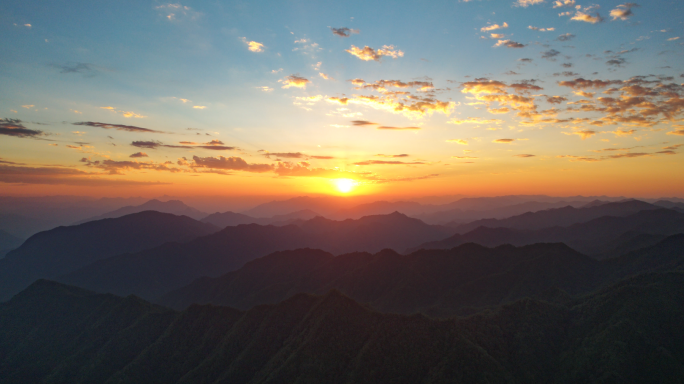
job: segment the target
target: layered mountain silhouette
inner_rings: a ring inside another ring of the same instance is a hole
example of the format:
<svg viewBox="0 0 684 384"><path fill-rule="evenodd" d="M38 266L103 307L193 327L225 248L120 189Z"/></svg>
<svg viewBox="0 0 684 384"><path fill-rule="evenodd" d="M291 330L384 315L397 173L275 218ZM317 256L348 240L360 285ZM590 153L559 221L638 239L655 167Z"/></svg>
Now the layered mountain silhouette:
<svg viewBox="0 0 684 384"><path fill-rule="evenodd" d="M108 292L124 295L133 293L149 299L155 298L171 290L179 288L202 276L218 276L241 267L248 262L276 251L309 247L321 249L334 254L342 254L356 251L377 252L385 248L402 249L420 244L429 239L434 240L448 236L453 231L446 227L432 226L399 213L387 215L368 216L357 220L334 221L319 217L294 225L278 226L264 226L253 224L227 227L219 232L182 244L171 243L143 251L115 256L92 264L58 278L59 281L101 292Z"/></svg>
<svg viewBox="0 0 684 384"><path fill-rule="evenodd" d="M624 252L646 245L652 244L660 240L665 236L684 232L684 214L668 209L652 209L638 212L625 217L605 216L582 223L574 224L567 227L554 227L535 230L524 230L509 228L490 228L481 226L464 234L456 234L446 239L435 242L429 242L408 250L410 252L423 248L428 249L449 249L469 242L473 242L487 246L496 246L504 244L510 244L518 246L543 242L562 242L582 253L604 257L614 248L622 246ZM635 241L631 239L640 236L642 241ZM635 244L631 248L628 244Z"/></svg>
<svg viewBox="0 0 684 384"><path fill-rule="evenodd" d="M132 296L127 298L98 294L41 279L7 303L0 304L0 383L68 382L73 383L300 383L442 383L465 382L509 383L546 382L679 382L684 375L683 320L684 275L681 271L640 275L564 305L526 299L505 306L493 312L464 319L434 320L421 315L408 316L376 313L335 290L320 296L298 294L278 304L259 306L245 312L226 307L194 306L178 313L146 302Z"/></svg>
<svg viewBox="0 0 684 384"><path fill-rule="evenodd" d="M572 206L567 206L560 208L529 212L504 219L488 219L478 220L465 224L452 224L459 234L466 233L482 226L492 228L508 228L526 230L535 230L558 226L565 227L573 224L586 222L598 218L606 216L625 217L641 211L661 209L662 207L637 200L628 200L630 201L607 203L602 202L598 205L590 204L580 208L576 208Z"/></svg>
<svg viewBox="0 0 684 384"><path fill-rule="evenodd" d="M18 247L22 244L24 240L5 231L0 230L0 258L4 257L6 253Z"/></svg>
<svg viewBox="0 0 684 384"><path fill-rule="evenodd" d="M126 206L97 216L82 220L74 224L81 224L88 221L99 220L107 218L116 218L145 211L155 211L164 213L168 213L180 216L186 216L194 219L199 220L207 216L207 213L202 212L185 204L179 200L170 200L164 202L156 199L152 199L140 205L134 206Z"/></svg>
<svg viewBox="0 0 684 384"><path fill-rule="evenodd" d="M235 226L243 224L277 225L285 225L290 224L298 220L308 220L320 215L315 212L307 209L298 211L283 215L278 215L268 218L256 218L242 214L233 212L215 213L201 219L202 222L210 223L222 228L229 226Z"/></svg>
<svg viewBox="0 0 684 384"><path fill-rule="evenodd" d="M72 271L102 259L127 252L133 252L157 246L171 241L184 242L215 232L219 229L211 224L203 223L187 217L152 211L146 211L118 218L93 221L73 226L59 227L33 235L18 248L8 253L5 258L0 259L0 301L6 300L39 278L52 278Z"/></svg>
<svg viewBox="0 0 684 384"><path fill-rule="evenodd" d="M675 235L656 245L616 258L600 262L576 252L563 244L538 244L521 247L505 246L490 248L471 243L449 250L425 250L404 256L388 249L375 254L355 253L337 256L318 250L306 249L278 252L248 263L240 269L217 278L202 278L157 300L160 304L181 310L195 303L224 305L246 310L257 305L277 303L299 292L322 294L334 288L355 300L384 312L409 313L420 312L435 316L466 315L525 297L561 300L573 295L585 293L630 275L648 272L675 269L684 264L684 235Z"/></svg>

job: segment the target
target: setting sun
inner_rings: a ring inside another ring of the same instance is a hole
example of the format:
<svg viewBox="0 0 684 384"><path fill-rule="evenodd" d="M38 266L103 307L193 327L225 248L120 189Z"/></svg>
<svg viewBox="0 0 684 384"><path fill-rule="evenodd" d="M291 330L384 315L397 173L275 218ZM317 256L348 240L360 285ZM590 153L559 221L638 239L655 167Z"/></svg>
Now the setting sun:
<svg viewBox="0 0 684 384"><path fill-rule="evenodd" d="M351 191L353 189L354 185L354 181L350 179L337 179L336 181L335 179L335 184L338 190L339 191L343 193L347 193Z"/></svg>

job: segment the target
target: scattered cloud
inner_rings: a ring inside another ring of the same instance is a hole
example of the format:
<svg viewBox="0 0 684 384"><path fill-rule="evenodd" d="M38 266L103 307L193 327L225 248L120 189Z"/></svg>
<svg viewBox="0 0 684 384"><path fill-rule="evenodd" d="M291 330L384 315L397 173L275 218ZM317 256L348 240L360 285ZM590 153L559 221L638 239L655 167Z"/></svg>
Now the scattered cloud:
<svg viewBox="0 0 684 384"><path fill-rule="evenodd" d="M528 26L528 29L542 32L553 31L555 31L555 28L551 27L552 28L540 28L532 26Z"/></svg>
<svg viewBox="0 0 684 384"><path fill-rule="evenodd" d="M335 80L335 79L328 75L324 73L320 72L319 71L319 76L326 80Z"/></svg>
<svg viewBox="0 0 684 384"><path fill-rule="evenodd" d="M247 45L249 51L254 52L263 52L265 48L263 44L255 41L250 41L248 40L244 37L240 37L241 41Z"/></svg>
<svg viewBox="0 0 684 384"><path fill-rule="evenodd" d="M270 164L251 164L239 157L225 157L221 156L217 157L203 157L193 156L193 162L189 164L190 167L195 168L205 168L219 170L232 170L249 172L260 173L268 172L273 170L274 166Z"/></svg>
<svg viewBox="0 0 684 384"><path fill-rule="evenodd" d="M610 16L615 20L619 19L622 20L626 20L634 14L631 9L635 7L639 7L639 5L635 3L626 3L617 6L616 8L610 11Z"/></svg>
<svg viewBox="0 0 684 384"><path fill-rule="evenodd" d="M89 63L75 62L76 63L56 64L53 63L49 66L59 69L59 73L66 74L72 74L77 73L82 75L86 77L91 77L96 75L99 71L94 65Z"/></svg>
<svg viewBox="0 0 684 384"><path fill-rule="evenodd" d="M545 2L545 0L517 0L517 2L513 4L516 6L523 7L527 7L531 5L539 4Z"/></svg>
<svg viewBox="0 0 684 384"><path fill-rule="evenodd" d="M581 130L583 131L567 132L563 132L564 134L569 135L576 135L580 136L581 139L584 140L591 137L597 133L596 131L592 130Z"/></svg>
<svg viewBox="0 0 684 384"><path fill-rule="evenodd" d="M510 40L498 40L498 42L493 46L496 47L505 46L509 48L522 48L526 46L526 45Z"/></svg>
<svg viewBox="0 0 684 384"><path fill-rule="evenodd" d="M100 109L103 109L108 110L115 113L120 114L127 118L132 118L130 117L137 118L144 118L148 117L131 111L128 111L120 110L114 107L108 106L105 107L100 107Z"/></svg>
<svg viewBox="0 0 684 384"><path fill-rule="evenodd" d="M380 124L363 120L353 120L355 121L351 121L352 125L357 126L377 125L379 125Z"/></svg>
<svg viewBox="0 0 684 384"><path fill-rule="evenodd" d="M372 61L370 60L379 61L384 56L388 56L394 59L404 56L404 52L400 50L395 50L394 46L390 45L386 45L376 50L367 46L363 48L359 48L353 45L346 51L362 60L367 61Z"/></svg>
<svg viewBox="0 0 684 384"><path fill-rule="evenodd" d="M424 164L426 163L418 161L414 162L391 161L377 160L366 160L368 161L356 162L352 164L355 165L363 166L368 165L419 165Z"/></svg>
<svg viewBox="0 0 684 384"><path fill-rule="evenodd" d="M508 28L510 26L505 22L501 25L495 24L487 26L480 28L481 32L487 32L500 29Z"/></svg>
<svg viewBox="0 0 684 384"><path fill-rule="evenodd" d="M278 81L283 84L282 88L291 88L289 87L303 88L305 89L307 84L310 83L310 80L300 76L292 74Z"/></svg>
<svg viewBox="0 0 684 384"><path fill-rule="evenodd" d="M0 135L11 136L21 138L33 138L44 135L44 131L30 129L25 127L20 119L3 118L5 119L0 119Z"/></svg>
<svg viewBox="0 0 684 384"><path fill-rule="evenodd" d="M505 138L503 139L498 139L491 141L494 143L498 143L509 144L515 141L515 139L511 139Z"/></svg>
<svg viewBox="0 0 684 384"><path fill-rule="evenodd" d="M454 143L462 145L468 145L468 141L463 139L449 139L445 141L448 143Z"/></svg>
<svg viewBox="0 0 684 384"><path fill-rule="evenodd" d="M110 124L106 123L96 122L86 121L88 122L79 122L73 123L73 125L84 126L97 127L107 129L113 129L123 131L135 132L152 133L165 133L165 132L134 126L128 125Z"/></svg>
<svg viewBox="0 0 684 384"><path fill-rule="evenodd" d="M535 157L535 155L531 154L516 154L518 155L514 155L514 157L526 158Z"/></svg>
<svg viewBox="0 0 684 384"><path fill-rule="evenodd" d="M273 90L273 88L266 86L258 86L260 87L255 87L255 88L260 90L264 92L272 92Z"/></svg>
<svg viewBox="0 0 684 384"><path fill-rule="evenodd" d="M82 186L105 187L130 186L142 186L166 184L168 183L123 180L98 177L100 173L89 173L77 169L64 167L34 167L18 166L0 165L0 182L6 183L48 185L67 185Z"/></svg>
<svg viewBox="0 0 684 384"><path fill-rule="evenodd" d="M553 8L568 7L574 7L576 3L575 0L556 0L558 1L554 1L554 3Z"/></svg>
<svg viewBox="0 0 684 384"><path fill-rule="evenodd" d="M352 35L350 34L359 34L359 30L355 29L351 29L346 27L340 28L332 28L333 27L330 28L333 34L338 36L341 37L348 37Z"/></svg>
<svg viewBox="0 0 684 384"><path fill-rule="evenodd" d="M556 40L564 42L567 41L569 41L576 37L576 35L569 33L565 33L567 34L563 34L557 37Z"/></svg>
<svg viewBox="0 0 684 384"><path fill-rule="evenodd" d="M541 57L547 60L551 61L555 61L557 56L561 53L560 52L554 49L550 49L550 50L543 52Z"/></svg>
<svg viewBox="0 0 684 384"><path fill-rule="evenodd" d="M133 158L137 158L148 157L148 155L146 153L142 152L137 152L135 153L130 155L129 157Z"/></svg>

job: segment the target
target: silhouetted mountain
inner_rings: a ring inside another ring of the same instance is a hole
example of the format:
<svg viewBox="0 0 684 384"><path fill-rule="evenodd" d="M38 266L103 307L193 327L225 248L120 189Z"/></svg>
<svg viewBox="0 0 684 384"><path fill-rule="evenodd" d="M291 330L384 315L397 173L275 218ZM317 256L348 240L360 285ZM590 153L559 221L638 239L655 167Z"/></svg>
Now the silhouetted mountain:
<svg viewBox="0 0 684 384"><path fill-rule="evenodd" d="M199 220L207 216L208 214L186 205L182 201L176 200L171 200L164 202L154 199L137 206L126 206L110 212L108 212L98 216L79 221L74 224L81 224L88 221L99 220L107 218L116 218L145 211L155 211L164 213L168 213L180 216L187 216L196 220Z"/></svg>
<svg viewBox="0 0 684 384"><path fill-rule="evenodd" d="M437 239L449 234L449 228L428 225L420 221L398 213L389 215L369 216L356 220L334 221L319 217L303 222L300 226L290 225L280 227L252 224L226 228L214 234L198 238L186 244L169 244L136 253L121 255L97 262L67 275L59 277L59 281L101 292L108 292L124 295L133 293L145 298L155 298L171 290L179 288L202 276L215 277L239 268L247 262L276 251L309 247L322 249L337 255L357 251L377 252L385 248L401 249L422 243L426 239Z"/></svg>
<svg viewBox="0 0 684 384"><path fill-rule="evenodd" d="M664 208L673 209L677 209L681 213L683 209L684 211L684 203L682 202L674 202L666 200L659 200L653 203L653 204Z"/></svg>
<svg viewBox="0 0 684 384"><path fill-rule="evenodd" d="M0 301L6 300L38 278L52 278L75 270L96 261L126 252L132 252L158 246L169 241L188 241L197 237L215 232L218 228L210 224L202 223L185 216L179 216L151 211L147 211L114 219L103 219L74 226L60 227L33 235L18 248L8 253L4 259L0 259Z"/></svg>
<svg viewBox="0 0 684 384"><path fill-rule="evenodd" d="M102 198L98 199L79 196L48 196L30 197L0 196L0 228L15 236L22 238L27 238L39 232L51 229L61 225L72 225L74 222L98 215L134 203L138 204L142 203L141 198Z"/></svg>
<svg viewBox="0 0 684 384"><path fill-rule="evenodd" d="M573 224L586 222L604 216L611 216L622 217L631 215L644 210L654 210L662 208L645 202L634 200L629 200L629 201L609 203L580 208L575 208L571 206L566 206L561 208L544 210L536 212L528 212L520 215L498 220L496 219L487 219L479 220L466 224L452 225L457 231L457 233L466 233L482 226L492 228L509 228L527 230L534 230L558 226L565 227Z"/></svg>
<svg viewBox="0 0 684 384"><path fill-rule="evenodd" d="M286 225L296 220L308 220L320 215L310 210L302 210L283 215L276 215L270 218L256 218L246 215L234 212L214 213L200 220L204 222L213 224L221 228L228 226L235 226L243 224L277 225Z"/></svg>
<svg viewBox="0 0 684 384"><path fill-rule="evenodd" d="M319 213L324 216L328 216L332 213L343 209L352 207L359 204L359 199L352 197L339 197L335 196L315 197L303 196L290 199L278 201L273 201L261 204L242 213L252 217L272 217L278 215L286 215L293 212L305 210L310 210Z"/></svg>
<svg viewBox="0 0 684 384"><path fill-rule="evenodd" d="M246 309L262 304L276 303L300 292L318 294L337 289L355 300L384 312L410 313L419 312L438 316L461 315L468 314L525 297L548 298L550 292L560 291L567 295L581 294L633 274L675 269L684 264L684 235L675 235L654 246L617 258L601 262L582 255L562 244L538 244L521 247L504 246L487 248L471 243L449 250L422 250L410 255L400 255L388 249L376 254L356 253L337 256L318 250L305 249L275 253L253 261L238 270L217 278L202 278L159 299L157 303L182 310L192 304L214 304Z"/></svg>
<svg viewBox="0 0 684 384"><path fill-rule="evenodd" d="M668 209L645 210L625 217L604 216L584 223L575 224L567 227L555 227L536 230L522 230L507 228L495 228L479 227L463 235L457 234L441 241L426 243L408 250L410 252L423 248L428 249L449 249L468 242L473 242L487 246L496 246L504 244L510 244L518 246L544 242L562 242L583 253L593 255L599 255L604 254L616 247L615 240L627 232L635 232L652 235L671 235L684 232L684 214Z"/></svg>
<svg viewBox="0 0 684 384"><path fill-rule="evenodd" d="M172 312L132 297L124 298L97 294L51 282L40 280L7 303L0 304L0 382L17 384L45 382L92 383L344 383L451 383L455 382L510 383L679 382L684 375L684 312L681 299L684 295L684 275L680 272L639 275L564 306L526 299L503 307L494 312L465 319L435 320L420 315L408 316L375 313L334 290L322 296L296 295L276 305L259 306L245 312L225 307L193 306L182 312Z"/></svg>
<svg viewBox="0 0 684 384"><path fill-rule="evenodd" d="M7 231L0 230L0 258L4 257L6 253L18 247L22 244L24 240L11 234L6 232Z"/></svg>
<svg viewBox="0 0 684 384"><path fill-rule="evenodd" d="M459 223L465 224L476 220L487 219L501 219L529 212L534 212L549 209L570 206L579 207L585 204L583 201L565 201L543 202L531 201L527 202L482 210L463 210L458 208L430 213L421 214L413 216L429 224L449 224L453 226Z"/></svg>

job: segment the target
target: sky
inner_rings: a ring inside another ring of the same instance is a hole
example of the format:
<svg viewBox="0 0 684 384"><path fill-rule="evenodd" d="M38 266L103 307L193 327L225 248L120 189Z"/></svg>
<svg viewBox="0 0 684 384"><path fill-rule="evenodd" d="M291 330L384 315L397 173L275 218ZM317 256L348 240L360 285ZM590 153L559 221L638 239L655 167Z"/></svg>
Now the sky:
<svg viewBox="0 0 684 384"><path fill-rule="evenodd" d="M488 196L512 194L662 196L684 196L684 2L659 0L636 3L574 0L366 1L184 1L176 4L157 1L5 1L0 7L0 193L18 195L74 194L96 196L329 194L415 196L466 194Z"/></svg>

